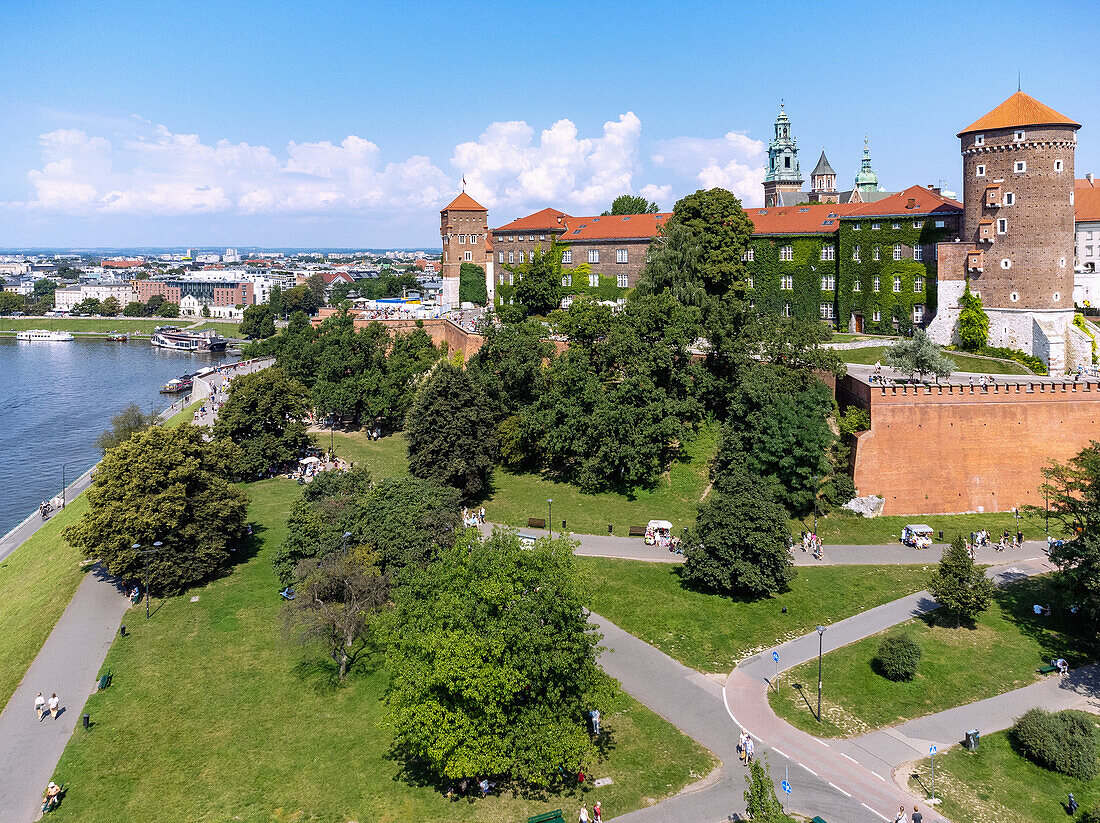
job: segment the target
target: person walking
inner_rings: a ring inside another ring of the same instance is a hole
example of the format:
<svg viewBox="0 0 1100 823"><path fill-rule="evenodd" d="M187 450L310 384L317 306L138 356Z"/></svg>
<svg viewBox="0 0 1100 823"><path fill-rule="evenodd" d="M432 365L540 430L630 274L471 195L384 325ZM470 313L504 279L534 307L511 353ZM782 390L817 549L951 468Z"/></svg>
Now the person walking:
<svg viewBox="0 0 1100 823"><path fill-rule="evenodd" d="M909 820L905 810L905 806L899 807L899 811L895 818L894 823L909 823Z"/></svg>
<svg viewBox="0 0 1100 823"><path fill-rule="evenodd" d="M593 823L602 823L602 814L601 805L599 801L597 801L594 806L592 819Z"/></svg>
<svg viewBox="0 0 1100 823"><path fill-rule="evenodd" d="M910 817L911 823L923 823L923 815L919 810L917 806L914 806L912 815Z"/></svg>
<svg viewBox="0 0 1100 823"><path fill-rule="evenodd" d="M746 765L751 765L754 757L754 743L752 737L748 736L745 743L746 761Z"/></svg>
<svg viewBox="0 0 1100 823"><path fill-rule="evenodd" d="M59 711L59 700L56 693L52 693L47 703L49 710L52 719L56 719Z"/></svg>
<svg viewBox="0 0 1100 823"><path fill-rule="evenodd" d="M45 708L46 700L40 691L35 700L34 705L38 720L41 721L45 713Z"/></svg>
<svg viewBox="0 0 1100 823"><path fill-rule="evenodd" d="M582 804L581 808L579 812L578 819L579 823L589 823L589 816L586 802Z"/></svg>

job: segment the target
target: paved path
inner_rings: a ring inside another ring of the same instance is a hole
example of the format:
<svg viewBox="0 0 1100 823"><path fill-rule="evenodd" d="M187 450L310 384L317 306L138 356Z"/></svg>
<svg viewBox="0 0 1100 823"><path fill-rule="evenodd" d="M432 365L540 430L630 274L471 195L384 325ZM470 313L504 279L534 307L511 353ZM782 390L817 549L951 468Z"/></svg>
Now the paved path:
<svg viewBox="0 0 1100 823"><path fill-rule="evenodd" d="M103 661L130 603L112 579L97 567L89 572L0 716L0 823L26 823L36 818L41 805L40 798L78 721L86 699L94 691ZM40 723L32 709L38 691L47 697L54 691L58 694L63 710L55 721L48 716Z"/></svg>
<svg viewBox="0 0 1100 823"><path fill-rule="evenodd" d="M249 374L271 366L274 362L274 358L264 358L221 366L218 371L194 380L192 392L189 398L189 404L201 400L205 400L203 415L195 412L194 425L213 426L217 416L215 405L210 399L212 395L216 403L224 402L226 389L234 377L244 374Z"/></svg>
<svg viewBox="0 0 1100 823"><path fill-rule="evenodd" d="M44 522L39 512L35 511L0 539L0 562L9 555L49 520ZM91 484L91 477L94 465L74 481L66 488L65 497L66 501L70 503Z"/></svg>

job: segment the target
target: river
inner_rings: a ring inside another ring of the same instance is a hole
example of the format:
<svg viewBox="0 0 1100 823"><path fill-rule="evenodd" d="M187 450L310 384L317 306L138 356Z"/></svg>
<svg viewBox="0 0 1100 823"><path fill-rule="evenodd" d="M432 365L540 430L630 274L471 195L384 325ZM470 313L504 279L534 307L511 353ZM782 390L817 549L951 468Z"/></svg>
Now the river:
<svg viewBox="0 0 1100 823"><path fill-rule="evenodd" d="M237 358L220 354L191 354L154 348L146 338L119 344L99 338L78 338L71 342L18 342L12 335L0 338L0 536L37 508L40 502L61 493L63 466L66 483L75 479L102 456L94 442L99 433L110 426L110 417L132 402L147 410L162 410L177 398L159 393L159 388L169 379L213 363L231 362Z"/></svg>

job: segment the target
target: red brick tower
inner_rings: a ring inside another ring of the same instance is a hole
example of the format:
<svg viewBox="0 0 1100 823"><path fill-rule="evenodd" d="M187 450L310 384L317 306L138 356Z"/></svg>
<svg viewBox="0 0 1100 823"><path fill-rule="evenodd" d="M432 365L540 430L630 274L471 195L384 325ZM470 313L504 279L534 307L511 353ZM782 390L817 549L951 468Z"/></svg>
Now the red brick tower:
<svg viewBox="0 0 1100 823"><path fill-rule="evenodd" d="M465 261L487 269L488 220L487 209L479 204L464 191L441 211L442 266L443 291L441 300L444 309L448 310L459 307L459 281L461 265Z"/></svg>

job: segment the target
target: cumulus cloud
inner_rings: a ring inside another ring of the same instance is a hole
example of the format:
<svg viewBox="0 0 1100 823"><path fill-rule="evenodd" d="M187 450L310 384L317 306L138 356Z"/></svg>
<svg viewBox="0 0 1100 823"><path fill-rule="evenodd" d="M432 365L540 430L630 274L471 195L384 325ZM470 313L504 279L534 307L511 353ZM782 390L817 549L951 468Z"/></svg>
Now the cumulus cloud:
<svg viewBox="0 0 1100 823"><path fill-rule="evenodd" d="M762 205L762 183L765 171L766 148L764 143L740 132L731 131L721 138L704 138L682 137L661 141L655 144L651 159L656 166L666 168L683 178L692 178L704 188L719 187L732 191L747 205Z"/></svg>

